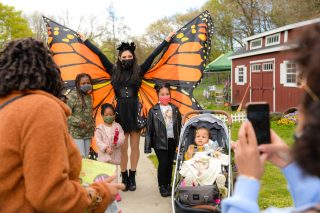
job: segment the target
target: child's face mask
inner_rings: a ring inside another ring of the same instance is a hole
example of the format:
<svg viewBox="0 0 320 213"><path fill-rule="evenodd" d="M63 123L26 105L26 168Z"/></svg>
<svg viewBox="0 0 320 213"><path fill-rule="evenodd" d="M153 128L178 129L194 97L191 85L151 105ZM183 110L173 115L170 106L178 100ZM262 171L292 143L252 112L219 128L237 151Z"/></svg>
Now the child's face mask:
<svg viewBox="0 0 320 213"><path fill-rule="evenodd" d="M169 104L171 99L169 95L165 95L167 96L159 96L159 102L163 105L168 105Z"/></svg>
<svg viewBox="0 0 320 213"><path fill-rule="evenodd" d="M90 84L84 84L86 85L81 85L80 88L81 91L85 93L87 93L92 90L92 85Z"/></svg>
<svg viewBox="0 0 320 213"><path fill-rule="evenodd" d="M79 88L82 92L87 93L92 90L92 86L90 78L87 76L83 76L80 80L79 84L80 88Z"/></svg>
<svg viewBox="0 0 320 213"><path fill-rule="evenodd" d="M115 116L111 116L110 115L106 116L103 116L103 119L105 123L109 124L113 123L114 119L115 121Z"/></svg>

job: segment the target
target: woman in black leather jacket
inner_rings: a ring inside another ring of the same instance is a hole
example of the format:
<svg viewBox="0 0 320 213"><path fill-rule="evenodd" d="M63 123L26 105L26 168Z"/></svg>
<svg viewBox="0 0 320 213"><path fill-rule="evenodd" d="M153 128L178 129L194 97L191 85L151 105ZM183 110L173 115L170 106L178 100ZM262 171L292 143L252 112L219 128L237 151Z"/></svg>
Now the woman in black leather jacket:
<svg viewBox="0 0 320 213"><path fill-rule="evenodd" d="M159 190L162 197L166 197L171 195L171 179L172 175L173 163L174 156L179 139L179 137L181 126L181 115L178 109L174 104L170 103L170 85L166 84L155 88L158 94L159 99L159 103L153 106L149 111L147 121L147 127L145 145L145 153L151 153L151 147L154 148L159 164L158 169L158 180Z"/></svg>

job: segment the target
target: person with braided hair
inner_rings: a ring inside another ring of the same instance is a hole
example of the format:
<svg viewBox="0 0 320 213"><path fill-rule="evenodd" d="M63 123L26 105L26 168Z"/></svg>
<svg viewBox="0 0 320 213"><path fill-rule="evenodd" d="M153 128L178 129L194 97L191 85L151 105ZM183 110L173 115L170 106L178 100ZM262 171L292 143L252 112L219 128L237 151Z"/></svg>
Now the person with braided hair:
<svg viewBox="0 0 320 213"><path fill-rule="evenodd" d="M111 183L113 177L104 182L94 183L85 188L80 184L79 177L81 169L81 156L71 137L68 133L67 118L70 114L70 109L60 98L64 97L62 93L64 88L59 69L52 59L51 53L43 42L30 38L10 41L0 53L0 160L0 212L88 212L103 213L108 205L114 200L117 193L123 188L123 184Z"/></svg>
<svg viewBox="0 0 320 213"><path fill-rule="evenodd" d="M158 55L168 46L171 39L175 33L171 32L166 38L141 65L138 65L136 56L134 52L136 47L133 42L129 43L123 42L121 44L117 49L119 51L116 64L111 63L105 55L87 39L80 34L81 38L86 46L96 54L98 55L105 69L111 75L111 82L113 86L117 102L116 107L116 120L122 127L125 133L125 142L121 147L121 165L120 163L122 180L126 187L124 191L136 191L136 184L135 177L140 153L139 149L140 133L141 129L145 126L146 121L140 118L139 113L139 108L138 91L142 83L142 76L148 71L152 64L154 59ZM128 140L130 136L130 145L131 151L130 162L131 168L128 175L127 169L128 157Z"/></svg>
<svg viewBox="0 0 320 213"><path fill-rule="evenodd" d="M88 157L91 144L91 140L94 134L95 126L95 121L93 117L93 105L92 96L89 94L92 90L92 81L90 75L85 73L81 73L76 76L75 83L75 89L70 92L67 96L67 103L70 108L72 112L71 116L69 116L68 121L69 131L73 138L83 158Z"/></svg>
<svg viewBox="0 0 320 213"><path fill-rule="evenodd" d="M296 56L295 60L299 66L301 81L301 87L304 92L299 108L298 123L294 137L295 141L291 149L275 132L271 130L271 144L264 144L258 146L254 130L250 122L244 122L241 126L239 131L238 142L234 145L235 159L239 174L233 195L229 198L222 201L222 212L231 213L256 213L260 211L257 201L260 185L260 180L264 170L264 162L267 160L281 169L288 183L288 187L294 202L294 207L289 207L280 209L276 208L269 208L263 211L264 213L320 212L320 110L320 89L319 85L320 79L320 22L307 28L300 39L296 52Z"/></svg>

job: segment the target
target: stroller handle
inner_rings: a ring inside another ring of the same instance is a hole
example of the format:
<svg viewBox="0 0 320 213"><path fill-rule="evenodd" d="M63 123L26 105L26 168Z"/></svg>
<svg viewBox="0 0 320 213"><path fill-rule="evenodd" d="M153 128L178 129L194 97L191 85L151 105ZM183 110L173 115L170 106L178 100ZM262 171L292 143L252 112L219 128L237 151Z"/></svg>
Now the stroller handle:
<svg viewBox="0 0 320 213"><path fill-rule="evenodd" d="M227 125L230 126L232 125L232 119L230 114L225 111L221 110L194 110L189 112L184 115L182 120L182 124L184 124L189 115L196 114L205 114L203 113L218 114L225 115L227 118Z"/></svg>

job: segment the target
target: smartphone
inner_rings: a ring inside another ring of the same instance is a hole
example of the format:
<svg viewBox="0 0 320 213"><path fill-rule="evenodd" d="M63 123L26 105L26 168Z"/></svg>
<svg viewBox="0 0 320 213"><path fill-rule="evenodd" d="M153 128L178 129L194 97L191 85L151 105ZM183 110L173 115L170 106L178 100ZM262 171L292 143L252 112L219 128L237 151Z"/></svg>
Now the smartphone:
<svg viewBox="0 0 320 213"><path fill-rule="evenodd" d="M247 116L248 120L252 123L256 136L258 145L263 144L269 144L271 140L270 139L270 124L269 111L269 107L268 103L264 102L251 102L246 106L247 112Z"/></svg>

